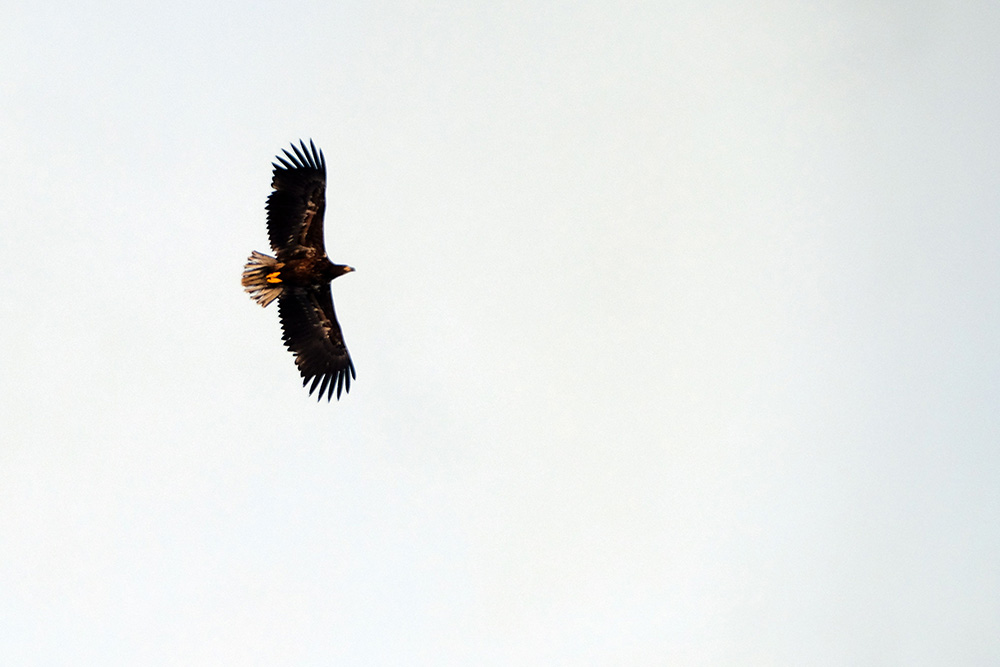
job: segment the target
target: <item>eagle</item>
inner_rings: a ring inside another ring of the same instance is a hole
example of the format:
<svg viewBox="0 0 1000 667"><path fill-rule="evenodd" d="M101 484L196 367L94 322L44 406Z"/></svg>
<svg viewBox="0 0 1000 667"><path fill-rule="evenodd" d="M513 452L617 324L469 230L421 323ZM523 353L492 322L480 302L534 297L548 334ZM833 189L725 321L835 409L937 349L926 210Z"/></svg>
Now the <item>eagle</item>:
<svg viewBox="0 0 1000 667"><path fill-rule="evenodd" d="M252 299L265 308L276 299L285 345L294 355L304 386L310 383L309 395L318 389L317 401L325 395L330 401L335 391L339 401L342 390L349 391L351 380L356 378L355 369L346 345L335 313L330 284L333 279L353 271L351 266L331 263L325 251L323 224L325 205L326 170L325 156L310 139L308 148L301 138L298 146L291 144L291 152L284 149L273 164L272 189L266 204L269 242L275 257L253 251L244 267L241 283Z"/></svg>

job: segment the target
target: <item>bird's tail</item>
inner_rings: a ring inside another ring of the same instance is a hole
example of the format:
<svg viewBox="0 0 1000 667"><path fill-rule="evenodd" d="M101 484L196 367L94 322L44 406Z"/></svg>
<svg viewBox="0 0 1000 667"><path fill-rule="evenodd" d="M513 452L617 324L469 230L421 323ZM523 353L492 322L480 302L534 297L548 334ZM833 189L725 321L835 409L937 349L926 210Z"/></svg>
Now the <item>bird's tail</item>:
<svg viewBox="0 0 1000 667"><path fill-rule="evenodd" d="M256 302L265 307L282 294L283 287L276 275L281 266L276 259L267 255L254 251L243 269L242 284L245 289Z"/></svg>

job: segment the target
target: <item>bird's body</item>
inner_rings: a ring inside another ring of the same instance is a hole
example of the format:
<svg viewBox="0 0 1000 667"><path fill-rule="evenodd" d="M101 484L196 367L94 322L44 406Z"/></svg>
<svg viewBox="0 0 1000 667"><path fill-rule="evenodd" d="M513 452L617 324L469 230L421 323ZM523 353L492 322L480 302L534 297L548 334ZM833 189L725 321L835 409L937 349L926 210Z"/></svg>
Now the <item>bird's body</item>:
<svg viewBox="0 0 1000 667"><path fill-rule="evenodd" d="M324 156L311 141L309 148L301 141L301 149L292 144L294 154L284 151L287 160L278 156L280 164L274 164L272 192L267 201L269 238L275 257L254 251L243 269L242 284L254 300L265 307L277 298L285 344L294 355L305 385L311 381L310 394L319 387L319 399L325 392L330 399L336 389L338 400L342 390L350 391L350 381L356 377L353 363L346 348L333 305L330 283L334 278L352 271L352 267L331 263L326 254L323 238L323 216L325 208L325 184L326 168Z"/></svg>

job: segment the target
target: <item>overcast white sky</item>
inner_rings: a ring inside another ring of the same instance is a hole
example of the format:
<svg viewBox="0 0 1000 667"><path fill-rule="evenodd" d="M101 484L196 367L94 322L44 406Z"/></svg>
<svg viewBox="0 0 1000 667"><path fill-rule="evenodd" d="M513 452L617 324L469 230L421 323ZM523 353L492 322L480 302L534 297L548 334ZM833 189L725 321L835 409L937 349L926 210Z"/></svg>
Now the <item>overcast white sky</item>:
<svg viewBox="0 0 1000 667"><path fill-rule="evenodd" d="M596 2L13 2L0 24L0 277L0 663L27 665L983 665L1000 663L1000 8L996 2ZM298 138L314 138L329 162L327 239L330 256L359 270L333 283L338 313L359 374L349 396L331 404L310 400L281 341L276 309L255 306L238 283L247 254L267 249L264 210L273 155Z"/></svg>

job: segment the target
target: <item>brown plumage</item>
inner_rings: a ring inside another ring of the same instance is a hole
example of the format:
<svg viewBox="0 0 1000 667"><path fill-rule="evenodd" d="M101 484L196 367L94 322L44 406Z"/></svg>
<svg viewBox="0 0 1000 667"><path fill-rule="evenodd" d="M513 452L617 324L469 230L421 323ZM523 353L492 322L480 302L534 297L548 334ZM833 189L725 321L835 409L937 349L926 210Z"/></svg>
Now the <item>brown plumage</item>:
<svg viewBox="0 0 1000 667"><path fill-rule="evenodd" d="M242 285L254 300L265 307L277 298L285 345L293 354L303 380L303 386L310 383L310 395L318 388L318 399L326 393L328 400L336 393L338 400L342 390L349 391L351 380L356 377L354 366L344 342L333 304L330 281L353 270L350 266L334 264L326 256L323 234L323 219L325 207L326 163L323 155L310 140L309 148L300 140L301 149L292 143L292 154L285 150L276 158L281 164L273 163L272 191L267 202L268 235L275 258L254 250L243 270Z"/></svg>

